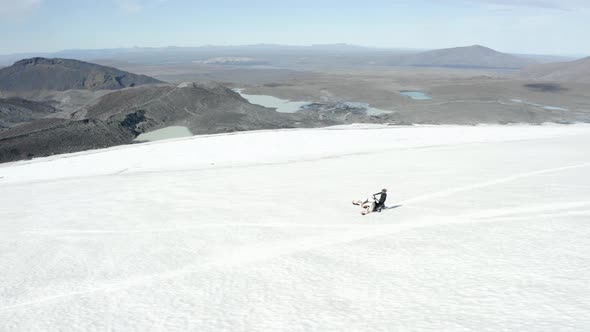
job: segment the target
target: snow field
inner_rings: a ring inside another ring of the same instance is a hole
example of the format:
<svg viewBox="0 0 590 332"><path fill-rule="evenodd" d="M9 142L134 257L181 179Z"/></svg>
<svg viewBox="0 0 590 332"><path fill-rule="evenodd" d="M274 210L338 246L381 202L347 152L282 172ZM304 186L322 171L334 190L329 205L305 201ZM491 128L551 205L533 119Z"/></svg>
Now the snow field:
<svg viewBox="0 0 590 332"><path fill-rule="evenodd" d="M456 331L584 331L590 329L590 197L589 158L590 126L505 126L343 127L327 129L269 131L199 137L150 143L0 165L0 293L0 330L15 331L31 330L220 331L389 331L393 330ZM384 188L390 189L388 205L402 206L363 217L350 202Z"/></svg>

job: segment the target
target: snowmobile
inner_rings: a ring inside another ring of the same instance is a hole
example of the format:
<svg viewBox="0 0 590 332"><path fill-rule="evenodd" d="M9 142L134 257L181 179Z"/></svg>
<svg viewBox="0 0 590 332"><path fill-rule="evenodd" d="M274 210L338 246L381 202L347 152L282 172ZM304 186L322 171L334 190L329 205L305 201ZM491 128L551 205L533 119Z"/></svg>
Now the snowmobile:
<svg viewBox="0 0 590 332"><path fill-rule="evenodd" d="M361 213L362 215L366 215L372 212L382 212L380 211L386 207L384 206L377 208L376 209L377 201L374 195L372 198L368 198L364 200L356 200L352 201L352 204L357 206L361 206L362 210Z"/></svg>

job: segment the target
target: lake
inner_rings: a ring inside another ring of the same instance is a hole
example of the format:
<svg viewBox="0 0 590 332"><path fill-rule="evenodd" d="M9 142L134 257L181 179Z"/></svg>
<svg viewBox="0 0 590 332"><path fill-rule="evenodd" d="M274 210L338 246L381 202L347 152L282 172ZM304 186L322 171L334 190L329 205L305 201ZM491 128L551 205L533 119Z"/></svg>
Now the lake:
<svg viewBox="0 0 590 332"><path fill-rule="evenodd" d="M408 97L415 100L428 100L432 99L432 97L421 91L410 91L403 90L399 92L401 93L400 94Z"/></svg>
<svg viewBox="0 0 590 332"><path fill-rule="evenodd" d="M269 108L275 108L277 112L286 113L292 113L296 112L306 105L311 104L308 102L297 102L266 95L254 95L246 94L242 93L242 89L236 89L235 91L237 92L250 103L262 106Z"/></svg>
<svg viewBox="0 0 590 332"><path fill-rule="evenodd" d="M236 89L236 91L250 103L270 108L275 108L277 112L288 113L294 113L303 109L315 109L318 111L356 109L365 111L368 116L391 113L393 112L372 107L368 103L350 102L328 103L317 103L296 101L292 101L267 95L258 95L244 94L242 89Z"/></svg>
<svg viewBox="0 0 590 332"><path fill-rule="evenodd" d="M187 127L179 126L172 126L140 134L134 141L156 141L177 138L187 137L194 136L191 132Z"/></svg>

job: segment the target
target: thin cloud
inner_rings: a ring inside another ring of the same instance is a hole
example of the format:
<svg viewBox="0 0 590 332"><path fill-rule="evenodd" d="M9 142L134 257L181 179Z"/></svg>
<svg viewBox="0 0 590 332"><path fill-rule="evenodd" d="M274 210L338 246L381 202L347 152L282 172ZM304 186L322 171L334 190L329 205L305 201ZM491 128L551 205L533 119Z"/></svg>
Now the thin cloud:
<svg viewBox="0 0 590 332"><path fill-rule="evenodd" d="M142 11L144 6L143 2L138 0L116 0L116 5L123 11L129 13L136 13Z"/></svg>
<svg viewBox="0 0 590 332"><path fill-rule="evenodd" d="M127 13L133 14L138 13L146 9L152 8L163 4L168 2L170 0L113 0L116 6L121 10Z"/></svg>
<svg viewBox="0 0 590 332"><path fill-rule="evenodd" d="M2 17L9 16L13 17L18 16L29 14L37 9L41 6L43 0L0 0L0 16Z"/></svg>
<svg viewBox="0 0 590 332"><path fill-rule="evenodd" d="M574 10L578 9L589 8L590 4L585 0L523 0L519 1L511 0L468 0L469 3L494 5L506 7L520 7L543 8L547 9L568 10Z"/></svg>

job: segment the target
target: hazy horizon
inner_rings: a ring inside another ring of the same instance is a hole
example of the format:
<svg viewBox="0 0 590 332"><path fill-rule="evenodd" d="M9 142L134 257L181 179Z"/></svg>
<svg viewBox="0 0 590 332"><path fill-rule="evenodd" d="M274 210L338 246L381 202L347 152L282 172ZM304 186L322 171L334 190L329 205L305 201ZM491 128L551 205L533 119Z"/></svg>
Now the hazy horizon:
<svg viewBox="0 0 590 332"><path fill-rule="evenodd" d="M17 3L7 0L0 0L0 36L4 42L0 47L0 54L39 53L51 53L66 50L80 50L142 47L159 48L174 45L178 47L195 47L212 45L231 46L270 44L301 46L342 43L367 47L409 49L436 49L479 44L506 53L557 55L579 55L590 54L590 44L579 43L590 29L590 3L580 0L525 0L516 4L506 0L422 0L409 2L401 1L369 0L362 3L351 4L330 0L318 4L310 0L300 1L296 4L277 3L267 0L261 0L244 3L233 0L224 0L213 3L197 3L186 0L109 0L105 1L43 0L22 0Z"/></svg>
<svg viewBox="0 0 590 332"><path fill-rule="evenodd" d="M435 48L387 47L341 43L314 44L278 44L264 43L233 45L214 45L210 44L204 45L186 45L180 46L176 45L160 46L137 46L137 45L125 47L99 48L80 48L62 49L55 51L36 51L9 53L0 53L1 57L37 57L54 56L61 57L60 52L65 54L79 52L105 52L121 50L122 51L145 50L185 49L214 48L239 48L270 47L283 48L282 51L291 48L306 48L323 47L362 48L368 51L372 49L379 51L386 51L425 52L439 49ZM519 55L559 57L575 59L589 57L590 53L583 54L565 53L558 54L552 53L511 52L506 52L502 50L494 49L496 51L509 54ZM472 45L461 45L451 46L447 48L455 48L475 46L480 46L487 47L489 46L478 44Z"/></svg>

